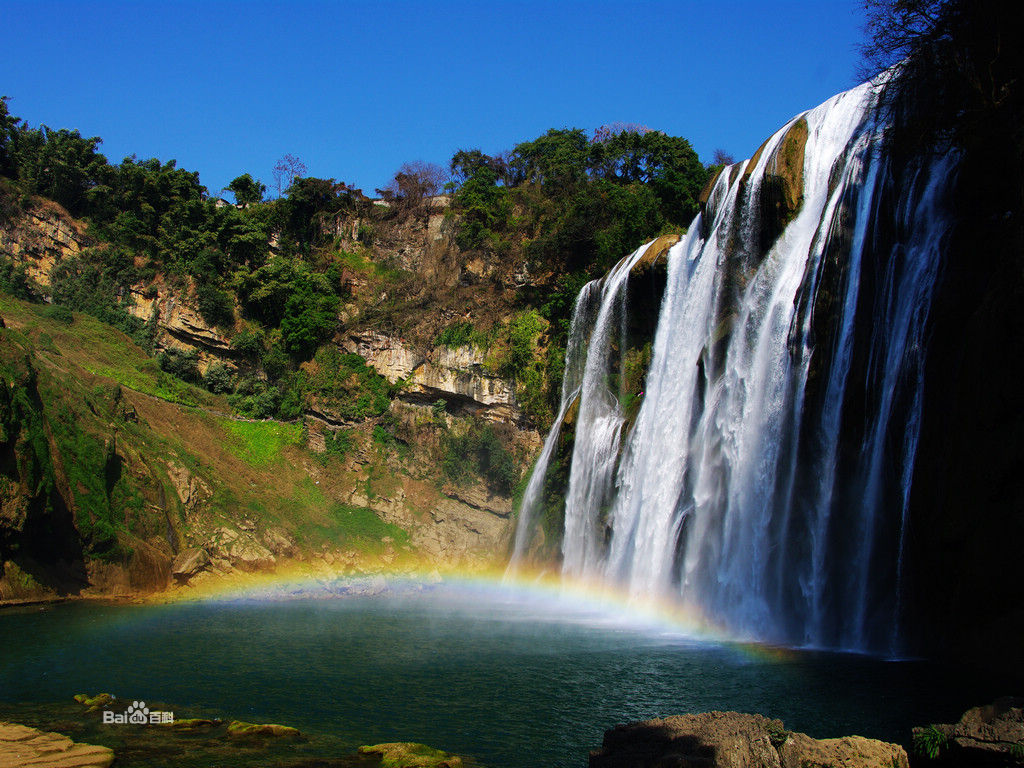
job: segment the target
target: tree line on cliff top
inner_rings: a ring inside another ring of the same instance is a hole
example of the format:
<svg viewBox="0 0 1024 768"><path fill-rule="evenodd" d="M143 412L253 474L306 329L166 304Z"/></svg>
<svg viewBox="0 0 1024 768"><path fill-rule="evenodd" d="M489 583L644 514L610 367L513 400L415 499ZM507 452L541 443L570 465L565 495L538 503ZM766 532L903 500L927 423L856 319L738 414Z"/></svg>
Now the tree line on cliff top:
<svg viewBox="0 0 1024 768"><path fill-rule="evenodd" d="M286 298L270 313L258 285L264 273L279 281L282 271L298 271L286 281L300 284L300 292L312 295L338 293L330 274L335 240L325 225L343 214L367 219L421 214L423 201L443 191L450 193L459 247L484 253L497 260L520 255L537 264L599 273L637 244L669 227L682 227L693 217L707 172L686 140L636 126L604 127L589 137L582 129L552 130L497 157L474 150L458 150L447 170L423 163L405 164L380 194L388 206L379 206L351 184L305 175L305 168L293 157L274 171L282 196L264 202L265 186L246 172L228 185L239 205L218 204L195 173L177 167L175 162L129 157L114 165L98 151L102 140L71 130L32 126L8 113L6 98L0 101L0 176L5 177L0 215L10 218L31 194L56 201L73 216L87 221L92 238L105 246L90 252L93 287L106 286L98 300L107 301L116 289L157 276L194 279L204 297L203 308L210 321L227 326L234 293L247 316L275 328L287 319ZM294 338L287 346L290 354L309 356L324 328L305 341ZM275 256L307 267L264 269ZM326 277L311 282L306 271Z"/></svg>
<svg viewBox="0 0 1024 768"><path fill-rule="evenodd" d="M606 126L590 135L580 129L554 130L493 157L478 150L458 150L447 169L421 162L404 164L374 200L350 184L308 175L299 159L287 154L273 171L277 198L266 199L266 185L246 172L226 188L235 196L235 206L218 199L201 184L198 173L178 168L175 162L129 157L114 165L99 151L101 140L72 130L33 126L9 113L7 99L0 99L0 224L46 197L85 223L94 246L54 268L48 295L56 303L100 317L134 336L144 346L152 340L153 326L123 311L129 288L159 279L194 291L203 318L233 336L232 345L270 374L270 390L260 381L241 389L253 415L293 415L296 400L284 384L337 328L339 307L348 297L345 275L354 267L382 276L398 274L387 265L371 264L374 232L396 222L429 215L433 196L447 192L457 245L495 262L528 264L534 273L571 273L544 296L524 291L520 302L540 308L557 329L565 325L575 292L585 279L600 274L625 253L665 229L684 226L695 213L699 193L708 173L686 140L633 125ZM41 300L43 293L15 264L0 265L0 288L26 299ZM193 361L167 354L166 370L189 379L199 380ZM340 219L361 221L355 244L335 237ZM225 383L218 374L212 386L223 391Z"/></svg>
<svg viewBox="0 0 1024 768"><path fill-rule="evenodd" d="M564 329L574 294L584 280L600 274L644 240L685 227L697 211L699 193L709 175L686 140L636 125L608 125L590 134L580 129L553 129L500 155L488 155L478 149L459 149L446 169L424 163L405 164L379 194L387 205L379 205L352 184L308 175L300 160L287 154L272 172L278 198L264 201L266 186L246 172L228 185L239 205L223 205L201 183L198 174L159 160L129 157L114 165L98 151L102 140L71 130L32 126L9 113L7 99L0 99L0 222L13 217L37 195L54 201L85 222L96 246L56 268L50 291L53 300L111 321L145 342L146 326L121 309L128 287L156 279L194 283L199 309L210 323L260 339L258 353L273 370L286 370L311 357L336 328L339 304L347 295L342 275L354 261L334 236L331 223L344 216L368 222L357 231L363 247L372 246L375 223L425 215L432 195L448 192L457 245L495 262L525 264L533 275L563 274L542 292L521 291L521 302L537 307L557 332ZM988 0L868 0L868 42L864 50L872 72L902 61L881 102L895 123L894 139L910 149L951 143L981 156L992 146L1021 169L1021 49L1013 37L1022 20ZM0 287L30 299L41 294L21 270L0 264ZM1008 186L1006 210L1021 211L1020 183Z"/></svg>

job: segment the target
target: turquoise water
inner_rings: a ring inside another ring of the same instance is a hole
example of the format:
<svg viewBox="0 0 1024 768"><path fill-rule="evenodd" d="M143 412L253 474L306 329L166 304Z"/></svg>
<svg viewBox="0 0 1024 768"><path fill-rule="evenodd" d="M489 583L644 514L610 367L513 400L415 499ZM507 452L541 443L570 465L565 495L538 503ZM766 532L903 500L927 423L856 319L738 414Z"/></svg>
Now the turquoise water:
<svg viewBox="0 0 1024 768"><path fill-rule="evenodd" d="M440 588L415 594L321 599L244 600L152 606L71 604L0 611L0 703L65 701L75 693L109 691L122 698L159 702L182 718L198 712L260 722L281 722L314 733L332 734L353 746L384 741L418 741L473 756L487 766L585 766L588 750L600 745L604 730L621 722L685 712L725 709L759 712L783 719L788 728L820 736L858 734L908 743L911 725L956 719L964 708L1003 693L978 680L961 680L953 671L915 662L887 662L863 656L788 651L767 653L743 646L694 640L667 626L589 610L569 602L537 602L503 594Z"/></svg>

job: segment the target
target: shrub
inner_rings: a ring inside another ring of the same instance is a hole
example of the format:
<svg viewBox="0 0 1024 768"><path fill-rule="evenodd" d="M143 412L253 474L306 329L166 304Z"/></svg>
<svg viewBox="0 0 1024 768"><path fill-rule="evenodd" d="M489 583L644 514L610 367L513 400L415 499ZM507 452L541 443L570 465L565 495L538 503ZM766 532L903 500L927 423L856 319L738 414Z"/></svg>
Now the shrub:
<svg viewBox="0 0 1024 768"><path fill-rule="evenodd" d="M231 296L225 292L208 283L204 283L197 288L197 300L199 312L208 324L223 328L230 328L234 323L234 302Z"/></svg>
<svg viewBox="0 0 1024 768"><path fill-rule="evenodd" d="M485 350L489 345L489 340L487 334L477 330L470 321L462 321L448 326L436 337L434 342L435 346L445 346L453 349L458 347L473 346Z"/></svg>
<svg viewBox="0 0 1024 768"><path fill-rule="evenodd" d="M71 325L74 321L73 313L70 309L62 305L51 305L43 310L42 315L47 318L52 319L66 325Z"/></svg>
<svg viewBox="0 0 1024 768"><path fill-rule="evenodd" d="M184 381L191 383L199 383L201 379L198 367L198 353L194 350L182 350L175 348L168 348L158 356L159 367L164 371Z"/></svg>
<svg viewBox="0 0 1024 768"><path fill-rule="evenodd" d="M217 362L210 365L203 376L203 384L207 390L215 394L219 394L230 393L233 388L231 371L222 363Z"/></svg>
<svg viewBox="0 0 1024 768"><path fill-rule="evenodd" d="M474 475L484 480L492 489L505 494L511 493L519 477L513 456L499 437L493 425L475 422L462 434L448 434L445 438L445 454L442 464L445 474L453 481L462 483L471 480Z"/></svg>
<svg viewBox="0 0 1024 768"><path fill-rule="evenodd" d="M315 354L316 372L309 380L310 391L330 401L332 409L347 419L363 419L383 415L390 407L392 389L387 380L366 364L366 360L357 354L344 353L333 347L323 347Z"/></svg>
<svg viewBox="0 0 1024 768"><path fill-rule="evenodd" d="M235 335L231 340L231 345L232 349L250 358L257 358L264 353L264 335L261 329L246 329Z"/></svg>

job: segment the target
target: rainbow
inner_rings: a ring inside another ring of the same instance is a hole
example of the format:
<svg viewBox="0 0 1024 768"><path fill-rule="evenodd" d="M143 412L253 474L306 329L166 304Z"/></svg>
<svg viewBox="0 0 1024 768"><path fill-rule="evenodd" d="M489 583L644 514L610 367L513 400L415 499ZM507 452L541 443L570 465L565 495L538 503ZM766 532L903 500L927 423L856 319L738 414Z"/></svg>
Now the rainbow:
<svg viewBox="0 0 1024 768"><path fill-rule="evenodd" d="M761 661L784 662L794 657L799 651L735 637L704 614L664 597L640 599L601 581L569 578L549 569L520 566L511 572L499 564L457 567L411 558L385 566L378 560L368 560L353 567L334 569L322 563L296 562L280 565L272 571L218 575L203 579L193 586L179 587L146 597L147 603L194 602L227 603L300 599L343 599L347 597L394 596L413 598L418 594L442 594L451 599L452 606L483 606L522 614L525 608L536 609L528 614L539 621L580 621L605 626L622 626L657 635L676 637L682 641L727 645Z"/></svg>

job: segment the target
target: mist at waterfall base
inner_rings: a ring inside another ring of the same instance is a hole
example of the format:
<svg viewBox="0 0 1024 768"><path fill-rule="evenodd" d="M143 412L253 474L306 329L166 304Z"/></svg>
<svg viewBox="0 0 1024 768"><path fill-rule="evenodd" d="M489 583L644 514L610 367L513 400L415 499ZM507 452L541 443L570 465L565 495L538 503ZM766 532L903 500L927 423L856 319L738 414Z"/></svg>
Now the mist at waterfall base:
<svg viewBox="0 0 1024 768"><path fill-rule="evenodd" d="M920 426L928 313L949 223L942 206L956 163L952 154L896 163L888 156L875 105L881 83L865 83L793 119L768 140L753 159L723 170L687 234L670 251L661 306L633 306L629 281L647 253L644 246L580 293L572 322L559 415L527 487L517 529L515 562L529 558L538 541L555 535L541 525L541 507L552 494L550 472L565 417L575 409L561 533L561 570L570 576L603 579L639 596L665 595L722 623L737 637L808 647L901 655L908 504ZM631 337L632 318L644 313L658 316L640 406L629 413L638 394L625 390L627 359L643 340ZM779 216L788 174L800 177L797 201Z"/></svg>
<svg viewBox="0 0 1024 768"><path fill-rule="evenodd" d="M79 603L5 610L0 626L0 702L61 702L78 693L108 691L123 699L144 699L150 706L174 711L178 718L198 716L289 724L311 735L330 735L332 758L365 743L412 740L472 756L486 766L584 766L588 750L600 745L604 730L618 723L678 713L718 709L762 712L785 720L787 727L821 737L855 733L907 743L911 725L957 718L964 701L992 698L994 691L918 661L893 663L862 655L781 651L692 639L679 628L622 610L611 612L577 595L542 595L501 585L475 586L446 585L380 596L231 599L152 606ZM180 765L188 755L177 755L168 764ZM11 716L0 703L0 719Z"/></svg>

